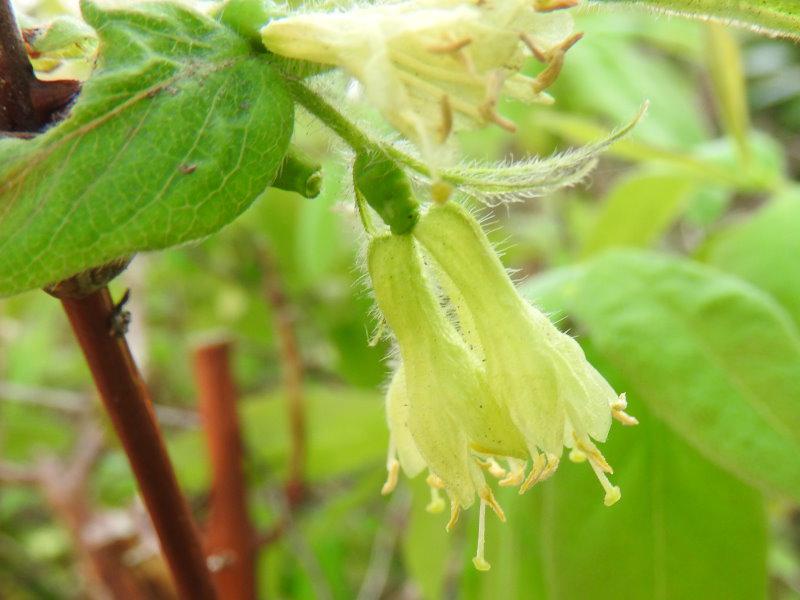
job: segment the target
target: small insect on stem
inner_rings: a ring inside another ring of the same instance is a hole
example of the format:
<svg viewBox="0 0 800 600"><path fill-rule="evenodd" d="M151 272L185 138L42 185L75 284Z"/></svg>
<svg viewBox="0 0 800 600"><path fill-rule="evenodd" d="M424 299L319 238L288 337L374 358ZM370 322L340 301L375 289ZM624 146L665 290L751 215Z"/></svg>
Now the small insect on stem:
<svg viewBox="0 0 800 600"><path fill-rule="evenodd" d="M125 336L127 332L132 319L130 311L124 309L125 306L128 302L130 298L130 289L126 289L121 299L114 305L113 310L109 318L109 335L114 337L121 338Z"/></svg>

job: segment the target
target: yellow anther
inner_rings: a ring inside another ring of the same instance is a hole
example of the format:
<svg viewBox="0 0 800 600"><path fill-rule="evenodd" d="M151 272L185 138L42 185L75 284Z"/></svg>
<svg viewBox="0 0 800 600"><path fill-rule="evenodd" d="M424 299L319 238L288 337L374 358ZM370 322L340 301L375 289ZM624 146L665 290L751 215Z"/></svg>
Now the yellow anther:
<svg viewBox="0 0 800 600"><path fill-rule="evenodd" d="M451 499L451 512L450 519L446 526L446 531L450 532L456 524L459 518L461 508L457 501Z"/></svg>
<svg viewBox="0 0 800 600"><path fill-rule="evenodd" d="M534 0L533 4L535 9L539 12L549 12L557 10L570 8L579 4L579 0Z"/></svg>
<svg viewBox="0 0 800 600"><path fill-rule="evenodd" d="M398 482L400 465L398 460L396 458L392 458L387 461L387 478L381 490L381 495L388 495L395 489Z"/></svg>
<svg viewBox="0 0 800 600"><path fill-rule="evenodd" d="M473 564L478 571L487 571L492 567L486 560L484 555L485 549L485 514L486 502L481 501L479 512L478 539L477 544L476 555L473 559Z"/></svg>
<svg viewBox="0 0 800 600"><path fill-rule="evenodd" d="M612 412L612 417L618 421L623 425L630 426L638 425L638 419L630 415L626 412L627 406L626 394L624 393L620 395L618 400L610 404Z"/></svg>
<svg viewBox="0 0 800 600"><path fill-rule="evenodd" d="M456 53L472 43L472 39L467 36L459 38L452 38L440 44L432 45L427 48L430 52L440 54Z"/></svg>
<svg viewBox="0 0 800 600"><path fill-rule="evenodd" d="M430 473L426 479L426 482L430 487L440 489L444 489L445 485L443 481L436 474Z"/></svg>
<svg viewBox="0 0 800 600"><path fill-rule="evenodd" d="M523 481L525 477L525 470L526 462L521 460L510 458L507 460L509 467L508 476L499 482L499 485L505 487L512 487L520 485Z"/></svg>
<svg viewBox="0 0 800 600"><path fill-rule="evenodd" d="M541 474L539 478L539 482L546 480L554 474L558 467L561 459L557 456L552 454L547 454L547 466Z"/></svg>
<svg viewBox="0 0 800 600"><path fill-rule="evenodd" d="M486 468L490 475L498 479L504 478L506 476L506 472L497 462L493 457L489 457L484 461L479 461L479 465L480 463L483 468Z"/></svg>
<svg viewBox="0 0 800 600"><path fill-rule="evenodd" d="M487 486L480 491L479 496L481 498L482 504L486 504L490 506L502 523L505 522L506 518L503 510L495 498L491 489Z"/></svg>
<svg viewBox="0 0 800 600"><path fill-rule="evenodd" d="M496 109L502 87L504 82L503 75L498 72L493 72L488 77L486 81L486 93L484 103L478 107L478 111L481 117L488 122L492 122L504 129L512 133L516 132L516 125L512 122L499 114Z"/></svg>
<svg viewBox="0 0 800 600"><path fill-rule="evenodd" d="M523 494L529 490L534 485L538 482L543 471L545 470L547 463L545 456L538 452L534 457L530 473L520 488L519 494Z"/></svg>
<svg viewBox="0 0 800 600"><path fill-rule="evenodd" d="M546 64L545 70L544 68L533 81L533 89L536 94L540 93L554 83L562 69L566 52L573 46L583 37L583 33L577 33L566 39L559 45L545 52L538 48L532 38L523 33L519 37L528 48L536 59Z"/></svg>
<svg viewBox="0 0 800 600"><path fill-rule="evenodd" d="M607 473L611 474L613 473L613 469L599 450L588 438L581 439L574 435L575 443L577 448L584 453L592 464L596 464L600 468Z"/></svg>

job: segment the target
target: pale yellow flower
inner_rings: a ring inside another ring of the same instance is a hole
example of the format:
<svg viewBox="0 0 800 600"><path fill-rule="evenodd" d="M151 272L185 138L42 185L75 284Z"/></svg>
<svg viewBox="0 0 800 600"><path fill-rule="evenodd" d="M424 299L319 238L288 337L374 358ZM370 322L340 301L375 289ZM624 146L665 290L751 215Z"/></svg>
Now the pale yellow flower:
<svg viewBox="0 0 800 600"><path fill-rule="evenodd" d="M262 31L263 42L270 51L283 56L342 67L361 82L369 99L393 126L416 144L429 162L439 162L440 146L455 127L493 122L511 130L514 125L497 112L497 102L502 93L524 101L548 102L552 99L542 92L558 73L565 50L578 39L572 35L572 19L566 12L537 12L531 0L409 0L404 2L360 6L341 12L314 12L294 15L271 21ZM538 78L530 78L518 73L530 54L549 64Z"/></svg>

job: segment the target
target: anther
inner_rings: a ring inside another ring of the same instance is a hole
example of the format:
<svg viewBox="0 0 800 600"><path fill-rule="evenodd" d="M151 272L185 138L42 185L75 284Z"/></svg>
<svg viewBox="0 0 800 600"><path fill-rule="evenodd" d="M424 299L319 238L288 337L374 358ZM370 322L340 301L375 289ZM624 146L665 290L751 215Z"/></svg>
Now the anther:
<svg viewBox="0 0 800 600"><path fill-rule="evenodd" d="M537 12L549 12L557 10L570 8L578 5L580 0L533 0L534 7Z"/></svg>
<svg viewBox="0 0 800 600"><path fill-rule="evenodd" d="M520 495L525 493L534 485L538 482L543 471L545 470L547 462L545 456L539 452L534 457L530 473L520 488L519 493Z"/></svg>
<svg viewBox="0 0 800 600"><path fill-rule="evenodd" d="M497 462L493 457L489 457L484 461L479 461L480 466L486 469L490 475L498 479L502 479L506 476L506 472Z"/></svg>
<svg viewBox="0 0 800 600"><path fill-rule="evenodd" d="M450 519L446 526L446 531L450 532L456 524L459 518L461 508L457 501L451 499L451 512Z"/></svg>
<svg viewBox="0 0 800 600"><path fill-rule="evenodd" d="M508 458L507 460L509 467L508 475L498 483L499 485L505 487L511 487L520 485L523 481L525 477L525 470L526 462L512 458Z"/></svg>
<svg viewBox="0 0 800 600"><path fill-rule="evenodd" d="M473 564L478 571L487 571L492 567L486 560L484 555L485 549L485 513L486 503L482 500L480 505L479 514L478 535L476 555L473 559Z"/></svg>
<svg viewBox="0 0 800 600"><path fill-rule="evenodd" d="M443 95L441 99L440 104L442 119L438 129L439 139L440 143L444 143L451 133L453 125L453 113L449 98L447 95Z"/></svg>
<svg viewBox="0 0 800 600"><path fill-rule="evenodd" d="M387 495L394 491L398 482L400 465L398 460L392 457L387 462L387 478L381 490L381 495Z"/></svg>
<svg viewBox="0 0 800 600"><path fill-rule="evenodd" d="M454 53L458 52L467 46L472 43L472 39L467 36L461 38L451 39L441 44L429 46L428 45L427 50L433 53L442 54Z"/></svg>
<svg viewBox="0 0 800 600"><path fill-rule="evenodd" d="M623 425L628 426L633 426L638 425L639 421L634 417L630 415L626 412L627 406L626 394L622 393L617 401L612 402L610 406L612 413L612 417L618 421Z"/></svg>
<svg viewBox="0 0 800 600"><path fill-rule="evenodd" d="M495 498L490 488L487 486L480 491L479 496L481 498L482 504L488 504L492 509L500 520L501 522L505 522L506 518L503 510Z"/></svg>

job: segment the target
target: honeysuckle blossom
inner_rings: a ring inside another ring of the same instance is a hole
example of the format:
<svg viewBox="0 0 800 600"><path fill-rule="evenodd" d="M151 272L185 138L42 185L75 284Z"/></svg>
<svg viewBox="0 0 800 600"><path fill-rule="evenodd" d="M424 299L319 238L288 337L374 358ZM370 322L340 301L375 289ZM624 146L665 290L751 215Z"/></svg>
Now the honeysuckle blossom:
<svg viewBox="0 0 800 600"><path fill-rule="evenodd" d="M521 493L551 475L557 467L564 447L572 449L570 457L577 461L588 460L605 491L605 503L610 506L620 498L620 489L609 482L607 475L614 472L592 440L605 442L613 417L625 424L633 425L637 421L625 413L626 403L586 359L582 349L572 337L559 331L546 316L528 303L520 296L491 247L479 224L458 204L452 202L432 207L414 230L414 234L456 287L464 304L462 312L467 311L483 357L490 391L508 411L514 424L519 429L532 460L532 469L522 484Z"/></svg>
<svg viewBox="0 0 800 600"><path fill-rule="evenodd" d="M476 221L462 208L451 202L430 208L409 234L377 236L369 244L368 265L377 303L397 341L401 362L387 391L386 406L390 439L384 495L395 489L400 469L412 478L428 469L427 481L431 489L430 512L442 511L444 503L439 490L444 490L451 502L450 530L461 511L480 499L477 552L473 564L482 571L490 567L484 556L485 511L488 505L503 522L505 517L483 473L499 479L500 486L519 486L521 493L555 473L564 447L571 449L570 459L589 462L605 491L605 504L610 505L620 499L620 491L607 480L612 469L593 441L605 442L613 417L631 426L637 421L625 412L625 401L587 361L579 345L521 298ZM444 308L439 293L450 305Z"/></svg>
<svg viewBox="0 0 800 600"><path fill-rule="evenodd" d="M434 163L440 160L439 145L444 142L455 127L468 123L481 125L492 122L513 131L514 125L498 113L497 104L501 93L528 102L548 102L552 99L542 91L557 77L565 51L580 38L572 33L572 19L566 12L553 12L573 2L517 0L472 1L468 0L408 0L404 2L370 4L339 12L318 12L300 13L271 21L262 30L262 39L268 49L279 55L342 67L361 82L369 99L395 128L416 143L428 161ZM548 65L537 78L531 78L518 73L527 57L532 55Z"/></svg>

